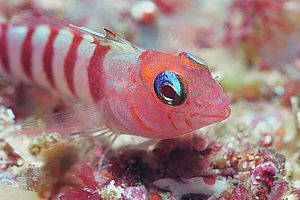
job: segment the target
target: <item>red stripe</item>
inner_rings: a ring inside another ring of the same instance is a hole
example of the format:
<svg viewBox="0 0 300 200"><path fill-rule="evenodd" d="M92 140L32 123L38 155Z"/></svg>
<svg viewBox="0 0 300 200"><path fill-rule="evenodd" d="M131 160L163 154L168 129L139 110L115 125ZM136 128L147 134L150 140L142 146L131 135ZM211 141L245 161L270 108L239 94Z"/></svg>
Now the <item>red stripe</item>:
<svg viewBox="0 0 300 200"><path fill-rule="evenodd" d="M94 101L97 102L103 97L104 80L102 76L103 72L103 61L106 54L110 48L109 46L102 46L98 44L91 59L89 64L88 71L89 85L91 94Z"/></svg>
<svg viewBox="0 0 300 200"><path fill-rule="evenodd" d="M72 44L69 50L65 59L64 68L65 78L67 82L68 87L74 96L77 96L74 86L74 69L77 59L77 51L80 44L83 38L80 36L74 34L75 36L73 39Z"/></svg>
<svg viewBox="0 0 300 200"><path fill-rule="evenodd" d="M2 63L6 72L9 73L10 73L10 66L8 56L8 52L7 32L7 25L5 24L1 24L1 28L0 45L0 60Z"/></svg>
<svg viewBox="0 0 300 200"><path fill-rule="evenodd" d="M23 69L25 73L29 79L33 80L32 71L32 53L33 49L32 44L32 38L34 31L35 31L33 27L29 27L26 37L22 46L21 63L22 61Z"/></svg>
<svg viewBox="0 0 300 200"><path fill-rule="evenodd" d="M54 47L54 43L55 39L58 34L58 31L57 27L51 27L51 32L48 39L47 43L45 47L45 51L43 56L43 60L44 70L46 74L47 79L51 85L55 88L56 87L55 85L53 73L53 63Z"/></svg>

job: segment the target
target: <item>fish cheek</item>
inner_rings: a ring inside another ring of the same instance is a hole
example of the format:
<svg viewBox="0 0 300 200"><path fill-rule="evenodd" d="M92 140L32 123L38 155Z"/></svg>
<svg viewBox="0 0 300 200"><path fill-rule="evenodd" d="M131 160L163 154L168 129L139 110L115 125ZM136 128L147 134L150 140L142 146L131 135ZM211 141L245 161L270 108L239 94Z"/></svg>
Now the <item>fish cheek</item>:
<svg viewBox="0 0 300 200"><path fill-rule="evenodd" d="M135 105L130 103L125 99L121 98L109 98L107 101L107 106L105 107L105 111L106 117L107 117L111 127L118 129L120 133L122 133L134 135L140 135L141 131L137 125L136 120L133 118L136 117L132 115L132 112L136 112L132 106ZM137 112L133 114L137 115Z"/></svg>

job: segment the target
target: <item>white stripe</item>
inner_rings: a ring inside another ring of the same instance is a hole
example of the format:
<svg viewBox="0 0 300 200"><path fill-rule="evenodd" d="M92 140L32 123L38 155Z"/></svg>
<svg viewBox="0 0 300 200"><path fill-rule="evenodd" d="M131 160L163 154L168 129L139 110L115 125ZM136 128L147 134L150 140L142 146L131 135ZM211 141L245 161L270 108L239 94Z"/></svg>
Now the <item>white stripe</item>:
<svg viewBox="0 0 300 200"><path fill-rule="evenodd" d="M20 80L27 81L28 81L28 79L23 69L21 60L22 52L22 47L28 31L28 27L24 26L8 26L7 38L8 42L7 44L8 46L8 56L10 64L10 67L12 75Z"/></svg>
<svg viewBox="0 0 300 200"><path fill-rule="evenodd" d="M33 78L37 84L47 88L52 88L50 84L47 79L46 74L43 68L43 56L48 39L51 31L49 26L45 25L41 25L36 28L32 38L32 61L33 67L32 65Z"/></svg>
<svg viewBox="0 0 300 200"><path fill-rule="evenodd" d="M92 44L90 40L86 37L84 36L85 39L81 41L77 51L78 54L77 59L74 70L74 85L75 91L78 97L83 100L87 102L91 102L93 101L91 95L89 85L87 68L88 68L90 60L94 53L96 46L97 45Z"/></svg>
<svg viewBox="0 0 300 200"><path fill-rule="evenodd" d="M136 66L138 63L141 52L137 51L136 53L128 53L121 50L111 49L106 53L106 54L103 61L103 76L105 80L105 86L110 89L115 89L113 90L119 91L121 90L123 85L127 85L132 73L133 72L131 71L136 69L132 66ZM129 89L135 90L133 89L137 88L135 84L131 84Z"/></svg>
<svg viewBox="0 0 300 200"><path fill-rule="evenodd" d="M69 90L65 76L64 67L65 60L72 43L74 36L70 31L62 29L63 30L60 30L54 42L54 48L53 65L53 69L54 81L58 90L63 94L70 96L72 95L71 91Z"/></svg>
<svg viewBox="0 0 300 200"><path fill-rule="evenodd" d="M83 34L82 36L84 39L85 40L88 42L93 43L95 41L93 36L89 34Z"/></svg>

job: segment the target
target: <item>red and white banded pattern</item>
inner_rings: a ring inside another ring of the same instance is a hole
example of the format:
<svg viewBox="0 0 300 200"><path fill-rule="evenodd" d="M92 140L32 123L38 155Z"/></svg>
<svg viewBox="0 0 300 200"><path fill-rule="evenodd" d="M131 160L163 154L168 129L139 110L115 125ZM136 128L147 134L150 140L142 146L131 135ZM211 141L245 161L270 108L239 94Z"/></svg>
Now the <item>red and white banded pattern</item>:
<svg viewBox="0 0 300 200"><path fill-rule="evenodd" d="M92 35L75 30L69 27L60 27L49 25L16 25L0 23L0 68L4 73L23 81L32 81L45 88L57 90L63 94L73 96L86 101L98 101L104 94L103 88L104 84L103 75L103 61L110 48L109 46L103 46L99 44L95 44L94 38Z"/></svg>
<svg viewBox="0 0 300 200"><path fill-rule="evenodd" d="M3 49L2 45L3 47L1 40L2 42L2 34L3 30L2 26L3 26L0 22L0 68L2 72L4 68L3 61L2 56L3 58L2 53L3 55L3 50L2 47Z"/></svg>
<svg viewBox="0 0 300 200"><path fill-rule="evenodd" d="M1 27L0 30L1 35L0 36L0 56L1 70L5 73L9 73L10 71L9 63L8 59L7 44L7 25L5 24L1 24L0 27Z"/></svg>

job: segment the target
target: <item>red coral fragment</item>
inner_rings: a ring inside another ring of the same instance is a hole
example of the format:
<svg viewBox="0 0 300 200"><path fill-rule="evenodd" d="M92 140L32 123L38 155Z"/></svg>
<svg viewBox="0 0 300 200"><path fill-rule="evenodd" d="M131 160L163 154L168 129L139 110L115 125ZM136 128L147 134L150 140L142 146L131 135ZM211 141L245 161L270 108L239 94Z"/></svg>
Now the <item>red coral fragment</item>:
<svg viewBox="0 0 300 200"><path fill-rule="evenodd" d="M102 199L98 193L92 193L84 190L72 188L70 188L63 193L59 198L61 200L75 200L73 199L80 200L102 200Z"/></svg>
<svg viewBox="0 0 300 200"><path fill-rule="evenodd" d="M253 171L251 177L252 183L256 185L256 184L260 184L264 185L268 187L272 187L274 183L275 177L276 171L277 173L277 169L275 166L272 162L268 162L257 166Z"/></svg>
<svg viewBox="0 0 300 200"><path fill-rule="evenodd" d="M291 12L286 6L288 2L293 2L293 0L232 0L229 9L229 16L226 23L225 22L226 30L225 43L234 46L242 47L249 62L255 62L258 60L267 64L260 67L268 69L269 66L275 67L264 61L264 56L261 49L271 44L273 50L282 47L282 43L286 37L285 36L295 30L298 16L298 12Z"/></svg>
<svg viewBox="0 0 300 200"><path fill-rule="evenodd" d="M125 188L125 199L128 200L146 200L147 198L147 189L142 185L143 186L139 186L129 187Z"/></svg>
<svg viewBox="0 0 300 200"><path fill-rule="evenodd" d="M268 199L273 200L280 200L288 190L289 188L289 183L286 181L278 181L280 182L275 182L274 186L272 187L270 195L269 194Z"/></svg>
<svg viewBox="0 0 300 200"><path fill-rule="evenodd" d="M259 146L262 147L267 147L272 146L273 142L273 139L271 134L269 133L264 133L260 139L259 142Z"/></svg>
<svg viewBox="0 0 300 200"><path fill-rule="evenodd" d="M283 105L287 106L291 106L290 101L292 96L295 96L300 98L300 94L299 90L300 86L300 81L298 80L293 80L288 82L283 86L284 88L284 92L282 96L281 95L281 100L283 104Z"/></svg>
<svg viewBox="0 0 300 200"><path fill-rule="evenodd" d="M95 178L92 167L85 163L83 165L79 167L74 170L74 175L80 179L86 187L93 190L97 190L99 186L98 185L95 179Z"/></svg>
<svg viewBox="0 0 300 200"><path fill-rule="evenodd" d="M217 176L219 175L215 174L213 175L209 175L211 176L205 177L203 178L204 182L209 185L214 185L216 182Z"/></svg>
<svg viewBox="0 0 300 200"><path fill-rule="evenodd" d="M157 191L155 191L151 194L150 194L148 198L150 199L148 200L161 200L161 198L159 194L158 195Z"/></svg>
<svg viewBox="0 0 300 200"><path fill-rule="evenodd" d="M241 184L241 185L236 186L233 190L232 192L232 196L231 196L230 200L251 200L255 199L251 196L251 193L244 187L245 186Z"/></svg>
<svg viewBox="0 0 300 200"><path fill-rule="evenodd" d="M74 169L73 171L75 176L81 181L83 186L86 189L74 188L70 188L65 191L64 192L59 198L61 200L69 200L73 199L84 200L90 199L88 200L102 200L101 196L95 191L99 191L99 186L95 179L94 172L91 166L90 166L86 163L85 163L80 166Z"/></svg>
<svg viewBox="0 0 300 200"><path fill-rule="evenodd" d="M9 168L10 167L14 166L18 166L18 160L22 159L13 151L13 150L11 146L10 146L6 143L0 140L0 145L4 145L3 146L2 148L5 153L5 157L4 155L0 155L0 170L5 170Z"/></svg>

